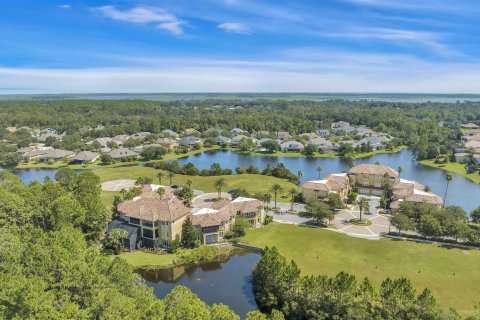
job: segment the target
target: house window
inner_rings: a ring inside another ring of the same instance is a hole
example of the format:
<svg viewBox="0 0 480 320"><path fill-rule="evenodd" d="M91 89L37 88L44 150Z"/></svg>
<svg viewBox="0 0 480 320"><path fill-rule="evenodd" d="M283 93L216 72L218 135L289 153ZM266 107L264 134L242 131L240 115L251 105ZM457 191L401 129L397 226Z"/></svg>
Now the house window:
<svg viewBox="0 0 480 320"><path fill-rule="evenodd" d="M147 229L143 229L143 236L144 238L153 239L153 234L152 230Z"/></svg>
<svg viewBox="0 0 480 320"><path fill-rule="evenodd" d="M142 225L148 227L153 227L153 225L152 221L143 221Z"/></svg>
<svg viewBox="0 0 480 320"><path fill-rule="evenodd" d="M134 218L130 218L129 220L131 224L138 225L140 225L140 219Z"/></svg>
<svg viewBox="0 0 480 320"><path fill-rule="evenodd" d="M369 182L367 181L365 181L361 183L362 186L367 187L369 186Z"/></svg>

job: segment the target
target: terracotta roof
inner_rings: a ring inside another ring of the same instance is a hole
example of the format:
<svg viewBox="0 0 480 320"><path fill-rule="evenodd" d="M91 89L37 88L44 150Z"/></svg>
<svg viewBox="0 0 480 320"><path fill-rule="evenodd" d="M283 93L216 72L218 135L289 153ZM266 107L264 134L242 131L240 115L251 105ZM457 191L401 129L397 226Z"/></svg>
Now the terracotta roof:
<svg viewBox="0 0 480 320"><path fill-rule="evenodd" d="M259 209L263 207L263 203L257 199L238 197L229 203L225 206L219 209L219 213L223 214L225 218L226 216L230 217L236 215L238 211L244 213L251 212L255 212L259 211Z"/></svg>
<svg viewBox="0 0 480 320"><path fill-rule="evenodd" d="M361 164L352 168L349 173L352 174L364 174L383 175L387 173L388 173L390 177L398 177L398 171L394 169L384 165L370 164Z"/></svg>
<svg viewBox="0 0 480 320"><path fill-rule="evenodd" d="M222 214L220 214L218 210L216 210L208 208L204 208L192 214L192 224L195 225L200 225L201 227L205 227L220 226L222 223L222 221L228 221L229 219L230 218L224 219L222 218L224 218Z"/></svg>
<svg viewBox="0 0 480 320"><path fill-rule="evenodd" d="M152 221L168 221L172 222L186 215L190 214L190 209L184 205L184 203L178 198L170 194L166 190L165 195L161 198L156 191L152 190L151 186L146 186L141 196L136 197L131 200L124 201L117 206L118 211L129 217Z"/></svg>
<svg viewBox="0 0 480 320"><path fill-rule="evenodd" d="M347 188L349 184L349 180L347 174L331 174L322 180L313 180L305 182L302 186L302 188L315 190L322 191L339 191Z"/></svg>

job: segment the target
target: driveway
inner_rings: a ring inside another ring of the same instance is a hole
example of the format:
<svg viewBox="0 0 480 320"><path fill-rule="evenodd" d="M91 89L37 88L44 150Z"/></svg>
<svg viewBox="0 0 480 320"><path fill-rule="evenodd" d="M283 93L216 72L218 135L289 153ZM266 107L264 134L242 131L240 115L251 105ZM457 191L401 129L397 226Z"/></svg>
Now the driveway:
<svg viewBox="0 0 480 320"><path fill-rule="evenodd" d="M360 215L358 210L345 209L340 211L336 213L332 225L338 233L339 232L344 233L351 236L356 237L371 239L379 239L381 235L388 233L389 229L390 222L387 216L374 213L362 213L362 219L370 220L373 223L369 226L358 226L350 223L350 219L358 219Z"/></svg>
<svg viewBox="0 0 480 320"><path fill-rule="evenodd" d="M123 189L128 190L134 186L135 182L135 180L112 180L114 181L110 181L102 183L101 186L103 191L120 191Z"/></svg>
<svg viewBox="0 0 480 320"><path fill-rule="evenodd" d="M206 193L196 196L192 201L192 203L193 207L200 208L211 208L213 203L215 203L213 200L218 198L218 194L219 193L216 192L212 193ZM221 198L231 200L232 198L230 194L226 192L222 192L221 194Z"/></svg>

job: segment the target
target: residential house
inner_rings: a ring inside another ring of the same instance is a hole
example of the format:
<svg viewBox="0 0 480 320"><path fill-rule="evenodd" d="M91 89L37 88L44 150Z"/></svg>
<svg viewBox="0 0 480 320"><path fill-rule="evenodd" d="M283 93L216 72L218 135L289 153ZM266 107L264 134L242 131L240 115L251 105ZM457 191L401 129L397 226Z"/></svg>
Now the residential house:
<svg viewBox="0 0 480 320"><path fill-rule="evenodd" d="M464 124L461 124L461 128L466 129L479 129L480 127L477 125L473 123L468 123Z"/></svg>
<svg viewBox="0 0 480 320"><path fill-rule="evenodd" d="M386 144L386 143L390 141L391 140L384 136L374 136L370 137L365 137L360 140L356 143L356 146L361 146L362 144L369 145L375 150L379 150L384 148Z"/></svg>
<svg viewBox="0 0 480 320"><path fill-rule="evenodd" d="M40 160L45 162L50 161L59 161L73 157L76 154L73 152L68 150L56 149L50 149L52 150L47 150L44 154L40 155L39 158Z"/></svg>
<svg viewBox="0 0 480 320"><path fill-rule="evenodd" d="M188 136L184 137L178 142L179 146L193 147L195 145L199 144L203 144L203 139L193 136Z"/></svg>
<svg viewBox="0 0 480 320"><path fill-rule="evenodd" d="M318 134L317 136L316 133L310 132L308 133L303 133L298 136L308 139L311 139L318 138Z"/></svg>
<svg viewBox="0 0 480 320"><path fill-rule="evenodd" d="M323 137L324 138L330 136L330 131L326 129L320 129L316 131L316 133L319 137Z"/></svg>
<svg viewBox="0 0 480 320"><path fill-rule="evenodd" d="M115 143L119 146L123 146L123 144L131 137L128 135L118 135L111 138L111 141Z"/></svg>
<svg viewBox="0 0 480 320"><path fill-rule="evenodd" d="M157 192L159 185L151 185L144 187L141 195L125 201L118 205L117 209L120 214L119 221L133 227L137 227L139 240L143 246L150 247L169 247L172 240L180 239L183 223L190 214L190 209L184 205L183 201L173 195L172 191L166 189L164 195L160 196Z"/></svg>
<svg viewBox="0 0 480 320"><path fill-rule="evenodd" d="M398 171L384 165L374 164L362 164L355 166L350 170L348 174L352 179L354 191L360 194L368 195L381 196L384 194L385 185L388 183L392 185L398 181L399 174Z"/></svg>
<svg viewBox="0 0 480 320"><path fill-rule="evenodd" d="M289 140L293 138L288 132L281 131L276 133L277 138L283 140Z"/></svg>
<svg viewBox="0 0 480 320"><path fill-rule="evenodd" d="M56 130L50 128L46 128L44 129L38 130L33 133L33 136L39 141L44 142L48 139L46 138L52 137L58 140L62 140L63 138L66 134L66 132L62 133L63 134L58 134Z"/></svg>
<svg viewBox="0 0 480 320"><path fill-rule="evenodd" d="M74 156L74 157L72 161L74 163L78 163L85 164L94 163L99 158L100 154L96 152L84 151L83 151Z"/></svg>
<svg viewBox="0 0 480 320"><path fill-rule="evenodd" d="M148 132L140 132L129 136L129 138L135 139L139 139L142 140L146 138L146 137L152 133Z"/></svg>
<svg viewBox="0 0 480 320"><path fill-rule="evenodd" d="M197 134L201 133L197 130L193 128L188 128L184 130L184 133L187 135L191 135Z"/></svg>
<svg viewBox="0 0 480 320"><path fill-rule="evenodd" d="M425 187L419 183L413 180L399 179L393 185L393 196L394 200L390 205L391 210L399 210L401 202L420 203L426 203L438 206L439 208L443 203L443 199L434 193L425 191Z"/></svg>
<svg viewBox="0 0 480 320"><path fill-rule="evenodd" d="M262 130L264 131L258 131L254 133L254 136L257 138L266 137L270 135L270 132L268 131Z"/></svg>
<svg viewBox="0 0 480 320"><path fill-rule="evenodd" d="M159 147L163 147L159 144L147 144L143 145L137 146L133 148L133 151L139 153L139 154L143 152L143 151L148 148Z"/></svg>
<svg viewBox="0 0 480 320"><path fill-rule="evenodd" d="M230 130L230 133L233 135L248 134L248 132L242 129L238 128L232 128L234 129Z"/></svg>
<svg viewBox="0 0 480 320"><path fill-rule="evenodd" d="M23 147L17 150L16 153L25 160L29 161L40 158L42 155L46 154L48 150L53 150L53 147L37 146L30 146L28 147Z"/></svg>
<svg viewBox="0 0 480 320"><path fill-rule="evenodd" d="M232 142L231 141L231 139L227 137L222 136L218 136L216 139L216 144L218 145L222 145L228 143Z"/></svg>
<svg viewBox="0 0 480 320"><path fill-rule="evenodd" d="M108 137L105 137L101 138L97 138L89 141L84 144L89 145L93 145L96 141L100 146L100 148L107 148L108 143L112 141L112 139Z"/></svg>
<svg viewBox="0 0 480 320"><path fill-rule="evenodd" d="M350 190L349 178L346 173L341 173L339 174L331 174L323 179L319 180L311 180L304 183L301 187L303 196L306 201L311 200L326 200L331 193L335 193L340 195L341 199L345 200Z"/></svg>
<svg viewBox="0 0 480 320"><path fill-rule="evenodd" d="M244 135L238 135L234 137L233 137L230 142L231 146L234 147L238 147L239 144L242 139L250 139L250 138Z"/></svg>
<svg viewBox="0 0 480 320"><path fill-rule="evenodd" d="M139 154L131 150L122 147L120 148L111 150L111 151L107 153L115 160L117 161L121 161L122 159L129 158L136 158L140 155Z"/></svg>
<svg viewBox="0 0 480 320"><path fill-rule="evenodd" d="M339 122L334 122L331 124L331 128L334 129L342 129L349 128L351 127L349 123L344 121L337 121Z"/></svg>
<svg viewBox="0 0 480 320"><path fill-rule="evenodd" d="M127 248L130 252L135 250L137 246L137 244L140 240L139 233L139 228L135 226L129 225L126 221L116 220L112 220L108 225L107 229L107 233L111 232L115 229L119 229L127 231L127 238L121 240L123 247Z"/></svg>
<svg viewBox="0 0 480 320"><path fill-rule="evenodd" d="M315 138L308 140L308 144L310 145L314 145L318 151L320 151L323 153L330 153L334 151L334 148L332 142L321 137L316 137L318 138Z"/></svg>
<svg viewBox="0 0 480 320"><path fill-rule="evenodd" d="M285 150L291 152L302 152L304 149L304 145L301 143L297 141L292 140L280 144L280 146L281 150Z"/></svg>
<svg viewBox="0 0 480 320"><path fill-rule="evenodd" d="M161 133L168 135L172 137L176 137L175 138L179 136L179 134L178 133L174 131L169 129L164 129L166 130L162 130Z"/></svg>
<svg viewBox="0 0 480 320"><path fill-rule="evenodd" d="M154 142L157 144L163 147L170 149L172 149L178 146L179 145L177 141L177 140L170 138L159 138Z"/></svg>
<svg viewBox="0 0 480 320"><path fill-rule="evenodd" d="M465 143L465 149L466 151L473 150L474 153L480 153L480 141L479 141L472 140Z"/></svg>

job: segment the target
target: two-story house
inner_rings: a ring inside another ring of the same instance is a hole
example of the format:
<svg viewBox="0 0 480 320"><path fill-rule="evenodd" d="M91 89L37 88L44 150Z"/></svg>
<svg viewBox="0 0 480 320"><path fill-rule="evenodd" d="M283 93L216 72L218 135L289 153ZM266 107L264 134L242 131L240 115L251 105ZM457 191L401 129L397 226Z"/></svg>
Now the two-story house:
<svg viewBox="0 0 480 320"><path fill-rule="evenodd" d="M306 201L313 200L326 200L331 193L338 193L343 201L347 196L350 190L349 178L346 173L341 173L337 174L331 174L323 179L319 180L311 180L304 183L301 187L303 196Z"/></svg>
<svg viewBox="0 0 480 320"><path fill-rule="evenodd" d="M384 194L385 185L388 183L392 185L398 181L399 177L398 171L387 166L378 164L362 164L355 166L350 170L348 174L351 178L353 183L353 190L359 194L381 196Z"/></svg>

